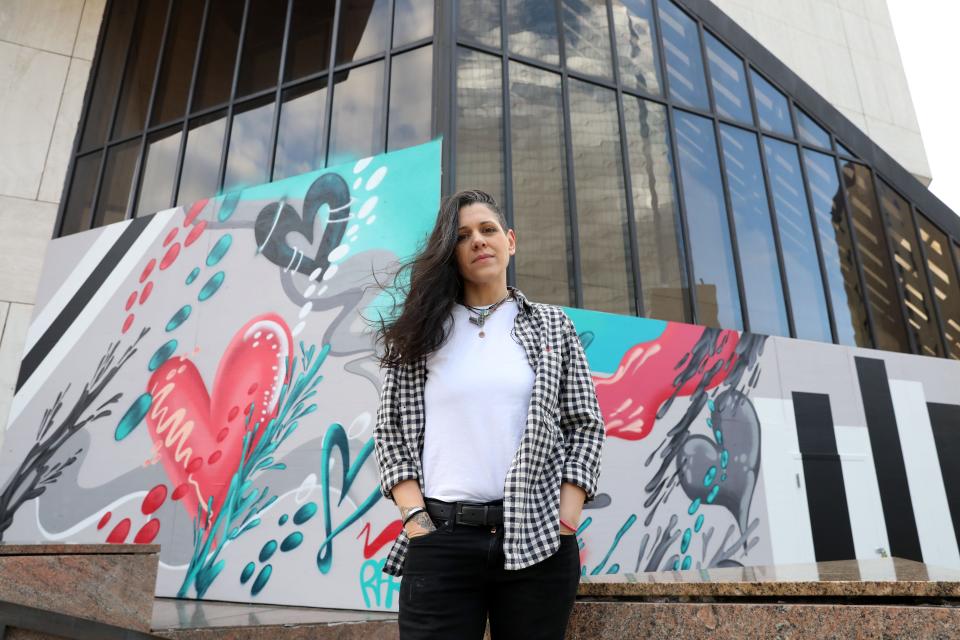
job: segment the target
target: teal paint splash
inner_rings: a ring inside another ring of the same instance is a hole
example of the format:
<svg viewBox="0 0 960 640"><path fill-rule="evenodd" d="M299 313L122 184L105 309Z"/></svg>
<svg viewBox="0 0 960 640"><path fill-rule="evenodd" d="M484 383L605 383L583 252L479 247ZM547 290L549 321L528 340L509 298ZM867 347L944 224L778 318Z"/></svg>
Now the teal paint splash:
<svg viewBox="0 0 960 640"><path fill-rule="evenodd" d="M691 503L688 509L688 515L693 515L699 508L701 504L700 498L695 498Z"/></svg>
<svg viewBox="0 0 960 640"><path fill-rule="evenodd" d="M700 532L704 523L704 514L699 514L695 522L694 529L695 532Z"/></svg>
<svg viewBox="0 0 960 640"><path fill-rule="evenodd" d="M191 305L187 304L180 308L171 318L168 322L165 329L168 333L176 329L188 319L192 311Z"/></svg>
<svg viewBox="0 0 960 640"><path fill-rule="evenodd" d="M241 574L240 579L240 584L245 584L250 578L254 572L256 566L254 562L248 562L244 568Z"/></svg>
<svg viewBox="0 0 960 640"><path fill-rule="evenodd" d="M729 461L729 454L728 450L725 449L721 452L720 459L721 468L726 469Z"/></svg>
<svg viewBox="0 0 960 640"><path fill-rule="evenodd" d="M682 570L687 570L691 568L692 564L692 560L691 556L688 555L684 557L681 567Z"/></svg>
<svg viewBox="0 0 960 640"><path fill-rule="evenodd" d="M272 573L272 565L268 564L261 569L252 586L251 593L254 596L258 595L266 585L269 580Z"/></svg>
<svg viewBox="0 0 960 640"><path fill-rule="evenodd" d="M722 445L723 443L723 436L721 431L719 430L714 431L715 439L718 445Z"/></svg>
<svg viewBox="0 0 960 640"><path fill-rule="evenodd" d="M268 540L263 546L259 554L259 562L265 562L271 558L276 551L278 545L275 540Z"/></svg>
<svg viewBox="0 0 960 640"><path fill-rule="evenodd" d="M576 331L580 333L589 332L593 334L593 339L586 351L589 366L592 372L602 374L613 374L617 369L621 359L629 350L638 344L652 341L660 337L669 323L665 321L563 307L564 311L574 323Z"/></svg>
<svg viewBox="0 0 960 640"><path fill-rule="evenodd" d="M216 266L229 250L232 244L232 236L228 232L219 238L208 254L205 263L209 267Z"/></svg>
<svg viewBox="0 0 960 640"><path fill-rule="evenodd" d="M308 502L299 508L293 517L293 522L298 525L301 525L310 520L317 512L317 504L313 502Z"/></svg>
<svg viewBox="0 0 960 640"><path fill-rule="evenodd" d="M188 285L192 284L196 279L200 273L200 267L195 267L190 273L185 280L185 284Z"/></svg>
<svg viewBox="0 0 960 640"><path fill-rule="evenodd" d="M202 302L208 299L214 295L223 283L225 275L223 271L219 271L212 276L203 286L198 295L198 300Z"/></svg>
<svg viewBox="0 0 960 640"><path fill-rule="evenodd" d="M142 421L148 412L152 402L152 396L148 393L144 393L139 396L131 405L124 414L117 426L115 432L115 440L120 441L127 437Z"/></svg>
<svg viewBox="0 0 960 640"><path fill-rule="evenodd" d="M703 483L704 487L708 487L713 483L715 479L717 474L717 470L716 466L711 466L704 476Z"/></svg>
<svg viewBox="0 0 960 640"><path fill-rule="evenodd" d="M287 552L299 547L303 540L303 535L299 531L289 534L281 543L280 548L282 552Z"/></svg>
<svg viewBox="0 0 960 640"><path fill-rule="evenodd" d="M636 514L631 514L616 534L614 540L609 549L599 564L591 571L591 575L599 575L619 543L621 539L637 519Z"/></svg>
<svg viewBox="0 0 960 640"><path fill-rule="evenodd" d="M167 342L155 351L148 364L149 371L154 371L170 358L178 346L178 340L172 339Z"/></svg>
<svg viewBox="0 0 960 640"><path fill-rule="evenodd" d="M288 515L286 514L282 514L284 515L281 515L278 521L278 526L283 526L288 520Z"/></svg>
<svg viewBox="0 0 960 640"><path fill-rule="evenodd" d="M689 547L692 537L692 531L690 528L686 528L683 534L681 542L681 546L680 551L685 554Z"/></svg>
<svg viewBox="0 0 960 640"><path fill-rule="evenodd" d="M232 216L236 209L241 199L242 190L237 190L226 194L223 198L222 203L217 213L218 222L224 222Z"/></svg>
<svg viewBox="0 0 960 640"><path fill-rule="evenodd" d="M711 490L707 496L706 502L709 504L712 504L716 497L720 489L720 484L716 484Z"/></svg>

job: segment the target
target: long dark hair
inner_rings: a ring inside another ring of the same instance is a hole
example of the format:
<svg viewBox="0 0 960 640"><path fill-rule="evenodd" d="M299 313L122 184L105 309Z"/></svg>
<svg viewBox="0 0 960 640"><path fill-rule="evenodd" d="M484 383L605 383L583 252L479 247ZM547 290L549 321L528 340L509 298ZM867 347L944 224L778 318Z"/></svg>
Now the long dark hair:
<svg viewBox="0 0 960 640"><path fill-rule="evenodd" d="M456 260L460 209L471 204L483 204L495 214L503 231L507 230L506 220L495 199L487 193L477 190L467 190L456 193L442 201L433 230L423 249L397 269L390 288L380 286L394 297L394 310L400 309L399 314L393 313L393 320L380 319L377 337L380 366L393 367L413 363L439 348L448 337L451 309L463 296L463 282Z"/></svg>

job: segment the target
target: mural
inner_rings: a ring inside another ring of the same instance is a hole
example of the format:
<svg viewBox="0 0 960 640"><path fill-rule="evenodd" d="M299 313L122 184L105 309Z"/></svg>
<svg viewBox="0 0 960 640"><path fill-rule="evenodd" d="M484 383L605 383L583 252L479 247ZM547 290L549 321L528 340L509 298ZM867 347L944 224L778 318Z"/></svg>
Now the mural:
<svg viewBox="0 0 960 640"><path fill-rule="evenodd" d="M345 608L396 610L400 580L381 571L390 544L402 529L394 505L379 495L372 435L380 382L367 321L384 307L373 278L416 250L431 228L439 200L440 141L232 193L53 241L50 247L0 460L0 540L162 544L157 595ZM960 568L955 522L960 522L960 477L950 458L960 453L960 363L569 309L585 347L608 430L599 494L585 509L578 533L584 578L603 575L897 555Z"/></svg>

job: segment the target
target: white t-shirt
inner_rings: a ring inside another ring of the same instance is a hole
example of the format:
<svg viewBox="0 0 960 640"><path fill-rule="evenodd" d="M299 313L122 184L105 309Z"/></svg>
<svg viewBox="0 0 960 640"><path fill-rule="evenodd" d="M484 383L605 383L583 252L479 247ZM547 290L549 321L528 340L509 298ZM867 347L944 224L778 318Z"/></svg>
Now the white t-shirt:
<svg viewBox="0 0 960 640"><path fill-rule="evenodd" d="M459 303L452 309L453 323L448 340L427 359L428 374L424 392L426 420L422 458L425 496L446 501L489 501L503 499L505 479L523 435L535 376L522 347L510 335L518 309L515 300L507 300L486 320L483 329L485 337L479 337L480 328L469 321L470 311Z"/></svg>

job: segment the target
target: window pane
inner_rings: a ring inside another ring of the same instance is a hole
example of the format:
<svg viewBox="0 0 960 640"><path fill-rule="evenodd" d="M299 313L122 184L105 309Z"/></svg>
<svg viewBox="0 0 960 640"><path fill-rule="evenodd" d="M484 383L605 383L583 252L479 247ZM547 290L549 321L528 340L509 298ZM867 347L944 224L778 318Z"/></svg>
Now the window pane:
<svg viewBox="0 0 960 640"><path fill-rule="evenodd" d="M203 11L203 3L192 0L176 0L173 12L157 86L155 102L150 124L156 124L182 117L186 108Z"/></svg>
<svg viewBox="0 0 960 640"><path fill-rule="evenodd" d="M839 343L850 346L872 347L869 331L864 300L854 260L848 217L840 188L836 165L833 157L804 149L803 155L824 263Z"/></svg>
<svg viewBox="0 0 960 640"><path fill-rule="evenodd" d="M432 36L433 32L434 6L433 0L395 0L393 42L393 47L398 47L411 42Z"/></svg>
<svg viewBox="0 0 960 640"><path fill-rule="evenodd" d="M684 104L706 110L709 106L697 25L694 21L669 0L662 0L659 4L661 35L665 53L670 92L672 98Z"/></svg>
<svg viewBox="0 0 960 640"><path fill-rule="evenodd" d="M801 141L828 150L831 148L829 134L805 113L801 110L797 108L796 112L799 137Z"/></svg>
<svg viewBox="0 0 960 640"><path fill-rule="evenodd" d="M503 202L503 162L502 75L500 58L458 47L457 102L456 190L479 189L488 192L499 202Z"/></svg>
<svg viewBox="0 0 960 640"><path fill-rule="evenodd" d="M746 84L743 61L709 32L704 33L716 111L719 115L746 123L754 124Z"/></svg>
<svg viewBox="0 0 960 640"><path fill-rule="evenodd" d="M225 102L229 99L234 73L235 62L243 12L243 3L235 2L231 0L211 0L212 4L209 9L202 53L199 65L191 110L198 111Z"/></svg>
<svg viewBox="0 0 960 640"><path fill-rule="evenodd" d="M873 189L872 177L868 168L860 164L846 163L843 168L843 176L857 243L857 250L863 271L868 303L871 308L877 348L895 351L910 352L897 293L889 260L885 234Z"/></svg>
<svg viewBox="0 0 960 640"><path fill-rule="evenodd" d="M464 38L482 43L491 47L500 48L501 44L500 11L500 0L471 0L466 2L460 2L457 6L459 35Z"/></svg>
<svg viewBox="0 0 960 640"><path fill-rule="evenodd" d="M557 28L557 18L554 3L540 0L507 0L507 16L509 48L511 52L555 65L559 65L559 52Z"/></svg>
<svg viewBox="0 0 960 640"><path fill-rule="evenodd" d="M86 112L86 120L80 146L81 151L104 144L114 103L118 90L137 11L136 2L111 2L109 16L105 16L106 24L106 32L101 52L89 106Z"/></svg>
<svg viewBox="0 0 960 640"><path fill-rule="evenodd" d="M903 292L903 300L907 313L907 330L912 333L920 354L939 357L944 355L938 327L930 296L928 283L916 237L910 205L882 181L877 182L881 206L886 215L893 252L895 272L899 278Z"/></svg>
<svg viewBox="0 0 960 640"><path fill-rule="evenodd" d="M152 134L147 139L147 147L144 163L144 167L136 209L136 216L146 215L169 208L171 204L173 185L181 139L181 129L177 127Z"/></svg>
<svg viewBox="0 0 960 640"><path fill-rule="evenodd" d="M143 130L154 79L168 3L164 0L145 0L142 5L133 37L131 41L131 48L121 92L112 139L119 139Z"/></svg>
<svg viewBox="0 0 960 640"><path fill-rule="evenodd" d="M647 317L684 322L691 321L682 248L682 236L678 219L679 214L675 194L666 111L663 105L624 95L624 116L629 156L636 236L636 243L638 248L644 311Z"/></svg>
<svg viewBox="0 0 960 640"><path fill-rule="evenodd" d="M388 142L388 151L408 147L428 141L431 136L432 90L432 46L428 45L392 58L391 63L391 79Z"/></svg>
<svg viewBox="0 0 960 640"><path fill-rule="evenodd" d="M341 3L341 10L337 47L336 64L341 64L362 59L383 52L389 35L389 0L362 0L351 2Z"/></svg>
<svg viewBox="0 0 960 640"><path fill-rule="evenodd" d="M945 235L923 215L918 215L918 223L922 240L924 244L928 268L935 298L945 334L947 352L950 357L960 360L960 287L958 287L956 272L950 254L950 243Z"/></svg>
<svg viewBox="0 0 960 640"><path fill-rule="evenodd" d="M572 271L567 204L566 168L560 75L511 61L510 68L511 130L514 227L520 248L515 257L517 285L532 299L553 304L570 305L574 300L569 275Z"/></svg>
<svg viewBox="0 0 960 640"><path fill-rule="evenodd" d="M96 152L76 159L74 164L73 177L69 197L65 206L60 234L62 236L89 229L91 224L91 217L92 201L100 166L102 151Z"/></svg>
<svg viewBox="0 0 960 640"><path fill-rule="evenodd" d="M270 95L238 106L233 115L223 192L227 192L243 187L260 184L269 181L269 159L271 155L271 141L274 110L274 96Z"/></svg>
<svg viewBox="0 0 960 640"><path fill-rule="evenodd" d="M612 78L612 59L610 45L609 25L605 0L562 0L562 8L566 61L567 69L604 78Z"/></svg>
<svg viewBox="0 0 960 640"><path fill-rule="evenodd" d="M276 86L278 75L281 50L283 40L287 3L276 0L251 0L248 15L238 79L237 97L247 95Z"/></svg>
<svg viewBox="0 0 960 640"><path fill-rule="evenodd" d="M651 0L613 0L612 5L620 70L621 82L627 88L657 95L661 94L659 75L659 48L655 45L656 37L652 13Z"/></svg>
<svg viewBox="0 0 960 640"><path fill-rule="evenodd" d="M285 77L288 81L323 71L328 68L336 0L294 0L294 6L287 46Z"/></svg>
<svg viewBox="0 0 960 640"><path fill-rule="evenodd" d="M190 123L177 200L177 205L189 205L202 198L214 196L218 191L219 170L226 122L223 111L194 120Z"/></svg>
<svg viewBox="0 0 960 640"><path fill-rule="evenodd" d="M325 129L325 110L327 87L326 77L284 91L283 95L273 180L275 180L312 171L324 167L325 147L324 143Z"/></svg>
<svg viewBox="0 0 960 640"><path fill-rule="evenodd" d="M386 106L383 99L384 63L380 61L339 73L334 76L333 102L328 165L332 166L382 152L384 147L383 120L383 110Z"/></svg>
<svg viewBox="0 0 960 640"><path fill-rule="evenodd" d="M124 220L126 216L134 171L137 164L137 157L140 147L140 139L135 139L108 149L102 184L94 217L93 227L97 227Z"/></svg>
<svg viewBox="0 0 960 640"><path fill-rule="evenodd" d="M828 313L808 204L805 196L797 148L793 145L764 137L764 147L771 192L778 223L778 228L797 338L827 342L832 342Z"/></svg>
<svg viewBox="0 0 960 640"><path fill-rule="evenodd" d="M854 154L838 140L836 141L837 149L839 154L848 156L854 158L858 157Z"/></svg>
<svg viewBox="0 0 960 640"><path fill-rule="evenodd" d="M691 255L693 259L695 290L697 305L697 323L709 326L742 330L743 325L720 171L712 122L705 118L677 110L675 120L680 171L687 216Z"/></svg>
<svg viewBox="0 0 960 640"><path fill-rule="evenodd" d="M793 136L793 130L790 119L789 106L786 97L761 76L755 72L751 70L751 76L757 112L761 128L788 136Z"/></svg>
<svg viewBox="0 0 960 640"><path fill-rule="evenodd" d="M573 157L580 250L580 265L584 307L589 309L635 315L633 270L630 265L629 239L617 111L612 105L617 104L614 91L572 79L569 83L570 125L572 132Z"/></svg>
<svg viewBox="0 0 960 640"><path fill-rule="evenodd" d="M751 332L772 335L790 336L784 301L783 291L756 135L733 126L720 124L720 132L731 205L733 211L741 268Z"/></svg>

